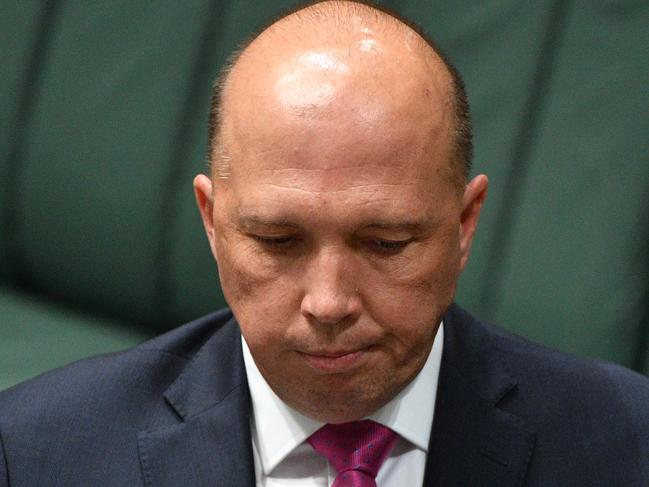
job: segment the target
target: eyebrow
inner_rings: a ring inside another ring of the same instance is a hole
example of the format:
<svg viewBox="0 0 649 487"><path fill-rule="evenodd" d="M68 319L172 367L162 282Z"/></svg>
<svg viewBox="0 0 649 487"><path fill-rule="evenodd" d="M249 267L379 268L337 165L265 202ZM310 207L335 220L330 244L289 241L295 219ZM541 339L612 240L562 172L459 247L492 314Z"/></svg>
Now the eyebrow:
<svg viewBox="0 0 649 487"><path fill-rule="evenodd" d="M240 215L238 219L239 226L245 229L249 229L255 227L266 227L301 228L301 225L297 224L286 217L266 217L258 215ZM413 233L420 232L429 226L424 221L398 221L376 220L368 223L362 226L362 230L372 229L398 231L407 231Z"/></svg>
<svg viewBox="0 0 649 487"><path fill-rule="evenodd" d="M284 227L299 228L299 226L287 218L283 217L278 218L264 217L256 215L239 215L238 222L239 226L245 228L265 226L266 227Z"/></svg>
<svg viewBox="0 0 649 487"><path fill-rule="evenodd" d="M412 232L416 232L420 231L427 226L424 222L418 221L395 222L385 221L377 221L368 224L363 227L365 229L393 230L399 230Z"/></svg>

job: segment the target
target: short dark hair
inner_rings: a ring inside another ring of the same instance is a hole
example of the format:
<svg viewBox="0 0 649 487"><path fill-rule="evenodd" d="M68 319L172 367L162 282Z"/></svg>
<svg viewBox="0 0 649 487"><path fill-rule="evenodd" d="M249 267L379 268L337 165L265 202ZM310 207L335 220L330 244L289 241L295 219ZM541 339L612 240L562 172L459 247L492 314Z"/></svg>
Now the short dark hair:
<svg viewBox="0 0 649 487"><path fill-rule="evenodd" d="M374 9L409 27L418 34L428 47L441 59L451 78L453 92L452 97L454 121L453 145L451 158L458 166L458 171L464 184L468 179L472 164L473 156L473 137L472 124L469 104L464 82L458 70L453 64L448 57L424 31L420 26L397 13L380 6L357 0L348 0L347 2ZM227 177L227 161L213 161L214 154L219 143L222 118L223 92L231 71L245 49L266 29L282 19L319 3L323 3L330 0L319 0L298 7L283 13L275 18L243 43L235 50L221 68L213 86L208 123L208 146L207 159L210 170Z"/></svg>

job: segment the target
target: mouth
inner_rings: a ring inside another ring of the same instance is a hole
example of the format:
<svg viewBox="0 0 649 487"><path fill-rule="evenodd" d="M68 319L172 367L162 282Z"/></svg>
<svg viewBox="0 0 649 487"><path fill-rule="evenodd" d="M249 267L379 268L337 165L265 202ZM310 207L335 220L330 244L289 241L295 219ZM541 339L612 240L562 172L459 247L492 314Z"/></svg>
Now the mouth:
<svg viewBox="0 0 649 487"><path fill-rule="evenodd" d="M362 364L366 358L370 347L361 349L348 351L329 351L307 352L298 352L303 358L309 366L318 371L328 373L339 373L348 371Z"/></svg>

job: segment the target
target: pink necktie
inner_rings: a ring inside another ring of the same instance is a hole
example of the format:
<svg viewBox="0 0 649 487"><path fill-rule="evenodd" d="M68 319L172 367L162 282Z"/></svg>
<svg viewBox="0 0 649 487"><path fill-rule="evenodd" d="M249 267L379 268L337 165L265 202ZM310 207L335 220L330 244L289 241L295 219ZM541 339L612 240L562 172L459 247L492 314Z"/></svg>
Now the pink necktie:
<svg viewBox="0 0 649 487"><path fill-rule="evenodd" d="M364 420L340 424L327 424L310 436L307 441L318 453L325 457L336 470L337 475L331 487L376 487L375 478L381 466L394 446L398 438L397 434L388 428L370 420Z"/></svg>

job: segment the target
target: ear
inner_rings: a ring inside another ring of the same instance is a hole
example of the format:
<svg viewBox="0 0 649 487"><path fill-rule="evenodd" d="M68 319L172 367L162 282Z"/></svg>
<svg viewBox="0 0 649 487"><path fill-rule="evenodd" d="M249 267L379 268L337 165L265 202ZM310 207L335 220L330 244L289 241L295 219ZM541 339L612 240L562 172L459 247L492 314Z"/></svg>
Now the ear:
<svg viewBox="0 0 649 487"><path fill-rule="evenodd" d="M196 201L202 220L203 224L210 246L213 255L216 260L217 255L216 253L213 208L214 210L213 183L209 177L203 174L199 174L194 179L193 184Z"/></svg>
<svg viewBox="0 0 649 487"><path fill-rule="evenodd" d="M476 230L481 210L487 195L488 183L488 178L484 175L478 175L467 184L465 188L462 200L462 208L460 228L461 271L463 270L468 260L474 235Z"/></svg>

